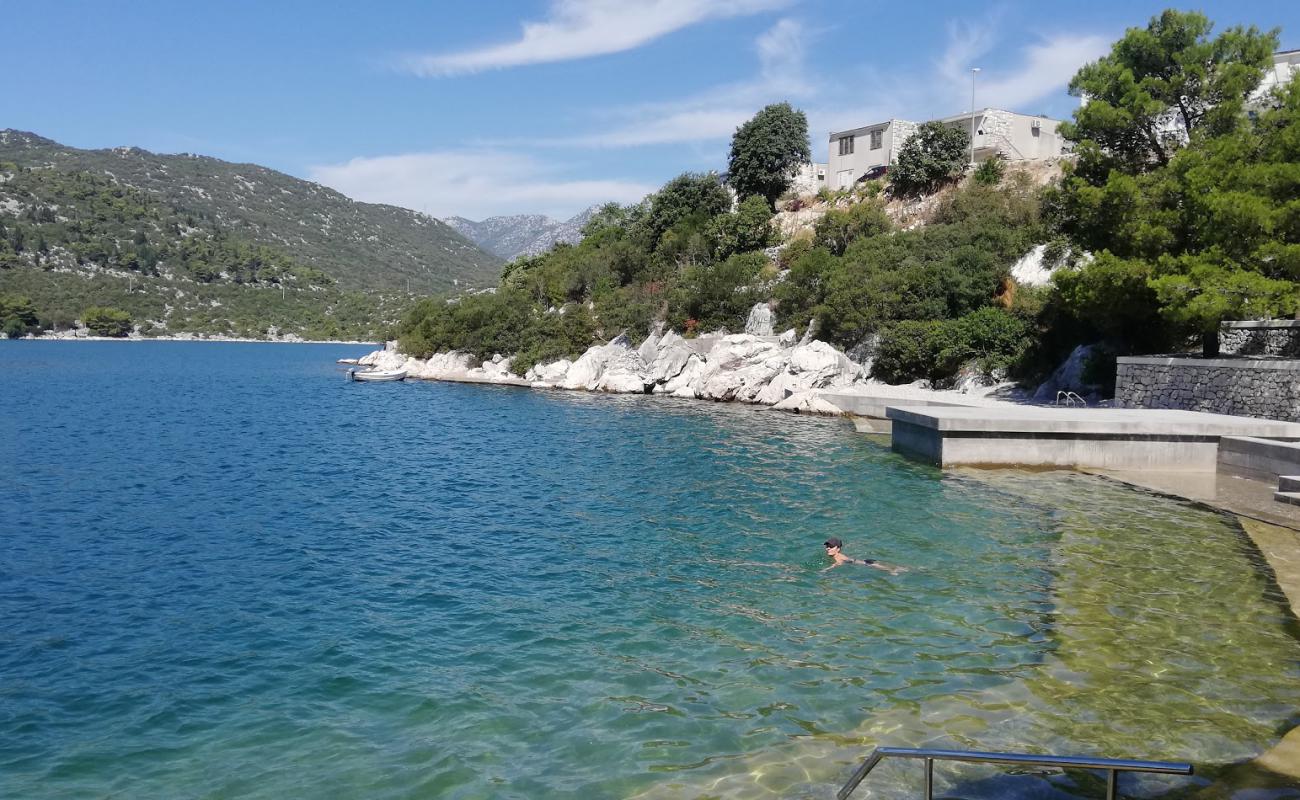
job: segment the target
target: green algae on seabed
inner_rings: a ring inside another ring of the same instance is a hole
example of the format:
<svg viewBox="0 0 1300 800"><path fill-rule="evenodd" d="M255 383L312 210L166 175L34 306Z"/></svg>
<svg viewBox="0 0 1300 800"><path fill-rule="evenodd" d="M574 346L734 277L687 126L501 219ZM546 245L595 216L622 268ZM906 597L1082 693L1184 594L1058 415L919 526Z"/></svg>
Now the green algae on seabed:
<svg viewBox="0 0 1300 800"><path fill-rule="evenodd" d="M874 745L927 746L1186 761L1196 764L1197 779L1125 778L1125 794L1219 797L1248 786L1300 786L1294 779L1231 766L1272 748L1295 722L1300 705L1300 627L1272 573L1235 519L1079 474L963 471L945 476L945 480L977 480L1032 503L1054 508L1052 521L1061 535L1052 555L1051 645L1043 660L994 687L886 709L849 734L812 736L777 750L754 754L735 771L706 782L674 782L644 793L643 797L824 797ZM937 788L961 783L963 797L994 796L1008 791L991 768L945 765L936 770ZM885 764L858 793L862 797L916 796L920 769ZM1078 778L1089 793L1096 788L1090 775L1053 776L1053 790L1070 796ZM994 795L981 794L984 779L992 783Z"/></svg>

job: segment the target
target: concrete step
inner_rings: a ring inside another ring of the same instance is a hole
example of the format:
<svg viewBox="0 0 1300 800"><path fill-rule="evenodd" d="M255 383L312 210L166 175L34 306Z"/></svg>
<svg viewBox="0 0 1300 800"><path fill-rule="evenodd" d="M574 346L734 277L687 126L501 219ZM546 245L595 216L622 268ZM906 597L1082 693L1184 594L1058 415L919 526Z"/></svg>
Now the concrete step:
<svg viewBox="0 0 1300 800"><path fill-rule="evenodd" d="M1264 474L1281 475L1300 475L1300 442L1265 438L1254 436L1223 436L1219 442L1217 460L1218 466Z"/></svg>
<svg viewBox="0 0 1300 800"><path fill-rule="evenodd" d="M1274 493L1274 500L1277 502L1300 506L1300 492L1282 491L1278 491Z"/></svg>
<svg viewBox="0 0 1300 800"><path fill-rule="evenodd" d="M1279 491L1286 492L1300 492L1300 475L1283 475L1279 477Z"/></svg>

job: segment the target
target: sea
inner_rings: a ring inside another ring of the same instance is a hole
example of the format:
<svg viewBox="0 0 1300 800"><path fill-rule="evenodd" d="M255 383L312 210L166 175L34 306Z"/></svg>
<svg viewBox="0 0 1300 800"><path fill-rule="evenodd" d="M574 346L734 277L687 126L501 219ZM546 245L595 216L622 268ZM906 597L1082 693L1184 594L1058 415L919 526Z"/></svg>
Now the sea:
<svg viewBox="0 0 1300 800"><path fill-rule="evenodd" d="M1066 471L942 470L901 457L845 420L789 415L753 406L451 383L351 383L334 361L365 354L367 346L189 342L0 341L0 798L829 798L874 746L932 746L1194 761L1200 779L1126 778L1125 792L1138 797L1241 775L1229 768L1274 746L1300 710L1300 628L1261 557L1234 518ZM1088 774L939 766L936 785L964 797L1084 797L1098 788ZM919 796L919 766L884 765L859 790L863 797ZM905 567L899 575L855 564L830 569L821 542L841 537L847 554ZM1300 796L1275 780L1247 778L1265 797Z"/></svg>

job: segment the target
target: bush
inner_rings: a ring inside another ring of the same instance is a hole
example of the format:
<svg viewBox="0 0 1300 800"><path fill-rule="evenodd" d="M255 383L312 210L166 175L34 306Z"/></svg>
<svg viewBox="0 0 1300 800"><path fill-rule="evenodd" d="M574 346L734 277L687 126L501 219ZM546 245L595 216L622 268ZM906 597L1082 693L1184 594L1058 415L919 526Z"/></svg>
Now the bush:
<svg viewBox="0 0 1300 800"><path fill-rule="evenodd" d="M7 293L0 293L0 335L9 338L19 338L29 333L39 329L39 321L31 299L23 295Z"/></svg>
<svg viewBox="0 0 1300 800"><path fill-rule="evenodd" d="M907 383L923 378L938 379L935 369L939 354L945 348L947 331L943 322L939 320L905 320L891 326L882 332L877 348L871 376L892 384Z"/></svg>
<svg viewBox="0 0 1300 800"><path fill-rule="evenodd" d="M773 215L765 200L756 195L747 198L739 204L736 212L718 215L711 220L706 230L706 234L713 245L713 256L719 260L724 260L734 254L764 249L771 245L775 238L771 223Z"/></svg>
<svg viewBox="0 0 1300 800"><path fill-rule="evenodd" d="M893 223L878 202L866 201L855 204L844 210L831 210L814 224L814 243L835 255L843 255L848 246L856 239L868 237L889 231Z"/></svg>
<svg viewBox="0 0 1300 800"><path fill-rule="evenodd" d="M766 298L754 285L759 274L769 263L762 253L735 254L725 261L717 264L690 267L683 272L680 283L670 305L669 321L675 328L686 329L688 320L694 320L696 328L703 331L723 329L733 332L742 331L752 305Z"/></svg>
<svg viewBox="0 0 1300 800"><path fill-rule="evenodd" d="M996 155L980 163L975 170L972 177L977 184L988 186L997 186L1002 180L1004 176L1004 162L1000 155Z"/></svg>
<svg viewBox="0 0 1300 800"><path fill-rule="evenodd" d="M132 318L127 312L120 309L105 307L90 307L83 311L81 317L83 322L90 331L96 335L110 337L125 337L132 331L133 325Z"/></svg>
<svg viewBox="0 0 1300 800"><path fill-rule="evenodd" d="M1007 370L1023 356L1031 340L1029 326L1024 320L1001 309L989 307L981 309L956 320L909 320L896 323L882 333L873 368L873 376L891 383L907 383L924 377L936 384L952 379L965 363L974 361L981 372L987 375L1000 370Z"/></svg>
<svg viewBox="0 0 1300 800"><path fill-rule="evenodd" d="M912 136L905 141L899 151L897 162L888 174L891 185L896 193L905 195L929 193L963 173L968 158L970 139L968 133L960 128L953 128L938 122L928 122L920 125Z"/></svg>

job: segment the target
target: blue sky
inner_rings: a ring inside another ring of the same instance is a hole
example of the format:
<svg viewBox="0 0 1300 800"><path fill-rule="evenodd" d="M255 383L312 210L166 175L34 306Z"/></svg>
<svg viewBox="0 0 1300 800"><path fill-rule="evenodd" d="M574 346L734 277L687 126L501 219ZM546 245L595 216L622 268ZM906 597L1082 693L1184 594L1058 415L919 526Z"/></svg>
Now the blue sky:
<svg viewBox="0 0 1300 800"><path fill-rule="evenodd" d="M310 2L23 2L0 0L6 43L0 50L0 126L29 130L76 147L139 146L159 152L192 152L257 163L332 186L360 200L394 203L445 217L535 212L564 217L600 201L632 202L681 171L723 170L731 131L765 103L787 99L808 114L816 160L826 160L827 132L896 117L918 120L960 112L970 105L970 67L980 67L975 103L1066 118L1077 104L1064 90L1076 67L1102 54L1126 27L1143 24L1167 4L1110 0L1081 3L832 2L828 0L568 0L356 3ZM1199 3L1220 28L1243 23L1282 28L1282 48L1300 48L1300 2Z"/></svg>

